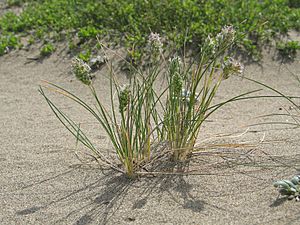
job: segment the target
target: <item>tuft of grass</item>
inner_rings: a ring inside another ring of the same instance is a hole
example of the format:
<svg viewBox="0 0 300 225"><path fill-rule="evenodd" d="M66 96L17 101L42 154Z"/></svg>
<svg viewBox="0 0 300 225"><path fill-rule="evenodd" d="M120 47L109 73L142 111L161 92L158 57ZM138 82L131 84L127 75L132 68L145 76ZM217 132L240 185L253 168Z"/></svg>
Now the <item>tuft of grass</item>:
<svg viewBox="0 0 300 225"><path fill-rule="evenodd" d="M146 164L156 160L167 152L156 148L156 146L166 146L172 160L183 161L189 158L192 153L203 124L207 118L220 108L228 103L241 100L268 97L283 97L293 103L291 96L285 96L280 92L264 84L249 78L245 78L277 93L280 96L250 96L250 94L260 91L256 90L240 94L220 103L211 105L223 80L227 79L234 74L240 74L243 69L242 65L229 57L228 50L233 44L236 39L236 33L232 26L225 26L217 36L207 38L199 55L198 60L187 63L185 58L181 59L177 55L168 61L164 58L162 39L158 33L150 33L148 40L149 59L150 63L144 68L137 67L128 62L132 74L125 85L120 85L111 63L106 62L110 72L109 80L110 84L110 106L106 107L95 89L89 66L81 59L76 58L73 62L73 72L77 79L86 85L94 99L94 105L87 104L84 100L60 86L47 82L39 90L58 119L73 135L76 139L92 151L101 162L134 178ZM94 117L104 130L109 138L122 168L109 160L92 142L81 128L79 124L74 122L71 118L58 108L45 92L46 89L62 95L78 104ZM157 84L161 85L157 91Z"/></svg>
<svg viewBox="0 0 300 225"><path fill-rule="evenodd" d="M242 65L228 56L226 52L232 45L235 40L235 31L232 26L225 26L219 34L214 38L209 37L203 47L201 54L199 58L199 62L183 65L182 62L178 57L171 59L167 76L168 82L168 95L164 110L164 118L162 131L163 139L167 140L171 148L174 152L173 156L175 160L185 160L194 148L200 130L203 123L212 113L218 109L220 105L210 106L216 94L221 83L231 75L235 73L242 73L243 69Z"/></svg>
<svg viewBox="0 0 300 225"><path fill-rule="evenodd" d="M71 133L83 144L91 150L103 162L125 173L130 177L134 177L140 169L144 163L151 161L153 147L156 142L161 143L167 142L175 160L185 160L194 145L202 123L213 112L226 103L210 106L221 81L227 78L232 73L240 71L240 66L229 59L224 58L224 65L219 75L215 68L219 68L217 59L224 54L234 39L234 31L232 27L225 27L215 39L209 39L206 47L201 54L200 61L197 68L193 69L192 65L186 70L181 70L179 59L175 58L168 63L163 64L166 68L160 68L163 57L160 35L152 33L149 37L149 46L151 63L145 71L132 66L132 70L136 74L130 77L129 82L124 86L120 86L111 64L107 64L110 70L110 108L105 107L98 95L91 79L89 66L82 59L75 59L72 65L74 76L87 86L95 100L96 107L90 106L80 98L60 86L47 82L44 88L39 88L41 93L56 116ZM80 126L58 108L47 96L44 90L45 88L61 94L82 106L88 112L92 114L106 132L115 150L117 156L122 165L122 170L111 163L92 143L84 133ZM154 88L160 74L168 81L167 87L158 92ZM182 94L183 88L187 91Z"/></svg>
<svg viewBox="0 0 300 225"><path fill-rule="evenodd" d="M102 127L110 139L118 158L122 165L122 170L108 160L91 142L80 127L57 107L46 95L42 86L39 91L45 98L48 104L56 116L63 124L76 138L80 142L91 150L101 161L115 169L124 173L129 177L134 177L139 169L143 162L150 159L151 143L154 139L153 136L156 129L155 124L151 123L151 119L156 113L154 97L153 83L156 79L157 74L154 69L148 76L134 76L130 79L129 83L123 86L119 85L111 65L108 64L110 71L110 98L111 104L110 108L106 108L102 103L94 87L90 74L90 69L87 64L80 59L76 59L73 63L73 72L78 79L87 86L95 100L96 107L90 106L80 98L61 87L47 82L46 88L61 94L79 104L88 112L93 115L96 120Z"/></svg>

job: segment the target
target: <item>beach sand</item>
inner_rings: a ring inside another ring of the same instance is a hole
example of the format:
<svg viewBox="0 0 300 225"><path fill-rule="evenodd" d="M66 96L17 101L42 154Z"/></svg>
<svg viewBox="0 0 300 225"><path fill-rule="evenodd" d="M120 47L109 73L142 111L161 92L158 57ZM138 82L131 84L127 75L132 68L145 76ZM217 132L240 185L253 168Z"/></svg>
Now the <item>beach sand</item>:
<svg viewBox="0 0 300 225"><path fill-rule="evenodd" d="M288 125L277 124L255 125L266 122L293 122L292 117L278 116L261 118L260 116L272 113L295 113L296 111L286 99L272 98L246 100L229 104L214 114L203 126L199 139L199 146L206 146L210 154L201 155L201 151L185 167L192 174L147 176L134 180L130 180L120 173L107 169L103 170L95 163L86 163L77 159L75 152L84 160L90 159L87 150L80 145L76 147L75 140L55 117L38 90L41 80L47 80L60 85L90 101L89 91L85 86L74 79L70 72L70 57L56 53L49 58L42 61L28 61L27 57L35 52L16 51L0 58L0 134L1 138L0 153L0 225L32 224L33 225L72 224L76 225L105 224L119 225L124 224L238 224L300 224L299 202L278 198L278 192L273 186L273 182L280 179L289 179L299 173L300 130ZM300 96L300 84L296 82L294 75L300 75L299 55L294 62L282 64L280 60L274 60L275 53L272 49L270 52L265 51L261 64L250 63L245 65L244 76L263 82L288 95ZM50 94L52 99L78 122L89 131L91 137L104 152L113 152L101 127L76 105L59 95ZM263 87L237 77L232 77L223 82L216 97L216 102L222 101L241 93ZM103 69L96 73L95 85L102 100L108 104L109 88L107 77L107 71ZM236 148L227 144L244 144ZM299 39L298 33L294 33L294 38ZM263 93L275 95L269 91ZM213 152L225 153L213 155ZM217 144L221 146L213 149Z"/></svg>

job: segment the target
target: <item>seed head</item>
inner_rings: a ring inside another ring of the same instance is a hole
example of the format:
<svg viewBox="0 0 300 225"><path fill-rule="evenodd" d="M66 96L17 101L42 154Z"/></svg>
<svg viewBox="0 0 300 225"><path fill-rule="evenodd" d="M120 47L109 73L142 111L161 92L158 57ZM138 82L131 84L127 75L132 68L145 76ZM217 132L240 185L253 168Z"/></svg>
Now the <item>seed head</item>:
<svg viewBox="0 0 300 225"><path fill-rule="evenodd" d="M174 89L174 92L175 96L180 96L181 90L182 90L183 80L181 75L177 72L176 72L173 77L172 80L172 82L173 80L172 85Z"/></svg>
<svg viewBox="0 0 300 225"><path fill-rule="evenodd" d="M130 99L130 93L131 95L130 86L128 85L126 85L122 87L119 93L119 112L122 113L127 110L126 109L126 108L129 103Z"/></svg>
<svg viewBox="0 0 300 225"><path fill-rule="evenodd" d="M225 43L225 45L230 43L234 41L235 37L235 35L236 31L234 30L233 26L226 26L228 25L224 26L219 34L217 34L216 39L218 41L219 45L224 45Z"/></svg>
<svg viewBox="0 0 300 225"><path fill-rule="evenodd" d="M206 40L207 47L206 52L207 50L207 54L211 54L213 55L215 54L218 47L218 45L216 39L209 36L208 36Z"/></svg>
<svg viewBox="0 0 300 225"><path fill-rule="evenodd" d="M163 51L162 47L163 49L163 43L162 43L160 35L158 33L154 33L152 31L148 37L148 43L151 44L149 45L153 47L161 53Z"/></svg>
<svg viewBox="0 0 300 225"><path fill-rule="evenodd" d="M230 57L231 58L226 59L223 64L223 78L226 79L232 74L239 74L243 73L244 68L242 64L239 62Z"/></svg>
<svg viewBox="0 0 300 225"><path fill-rule="evenodd" d="M180 57L178 56L173 56L175 57L171 58L168 60L170 64L169 66L170 70L170 73L171 75L175 73L175 72L179 72L182 64L182 61Z"/></svg>
<svg viewBox="0 0 300 225"><path fill-rule="evenodd" d="M182 100L188 103L189 103L192 96L191 97L191 93L190 91L183 88L181 94ZM198 95L200 94L196 92L194 94L195 103L198 104L199 102Z"/></svg>
<svg viewBox="0 0 300 225"><path fill-rule="evenodd" d="M174 57L169 59L169 71L170 81L174 91L175 96L180 96L181 91L183 83L183 78L181 72L181 62L182 64L180 57L176 56Z"/></svg>
<svg viewBox="0 0 300 225"><path fill-rule="evenodd" d="M77 79L81 81L83 83L87 85L90 85L91 83L91 77L92 77L90 73L91 71L91 69L87 63L86 63L82 60L76 57L72 62L72 70Z"/></svg>

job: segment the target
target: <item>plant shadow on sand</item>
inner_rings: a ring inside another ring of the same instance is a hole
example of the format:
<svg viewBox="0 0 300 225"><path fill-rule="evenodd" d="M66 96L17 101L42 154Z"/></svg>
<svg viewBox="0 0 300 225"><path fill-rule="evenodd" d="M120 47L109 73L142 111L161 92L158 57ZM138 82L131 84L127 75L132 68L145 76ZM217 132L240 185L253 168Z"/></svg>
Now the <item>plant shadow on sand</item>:
<svg viewBox="0 0 300 225"><path fill-rule="evenodd" d="M48 211L51 206L55 207L63 203L75 205L76 210L71 210L68 214L55 221L55 223L63 223L70 220L75 221L73 224L80 225L93 224L97 221L97 224L106 224L119 208L124 204L129 204L124 202L126 197L136 194L132 192L139 192L141 196L133 196L132 201L131 210L142 209L147 203L149 198L160 198L160 193L168 193L172 197L174 191L180 195L183 203L174 197L174 203L181 204L184 209L189 209L195 212L201 212L204 208L205 202L194 198L189 192L191 187L181 175L163 175L155 177L145 178L130 179L125 175L119 173L112 170L99 171L99 169L90 169L84 168L80 165L77 166L65 172L31 184L24 187L23 191L29 188L38 188L38 186L48 182L53 182L56 178L61 180L68 176L75 176L83 170L87 173L101 173L100 179L92 179L85 177L84 186L76 189L67 194L59 194L58 198L43 205L37 203L32 206L16 212L16 216L25 216L36 213L42 210ZM135 220L134 216L130 214L123 220L129 222ZM80 203L81 201L86 203ZM88 201L83 200L88 199Z"/></svg>
<svg viewBox="0 0 300 225"><path fill-rule="evenodd" d="M104 184L104 188L99 195L99 193L91 194L90 198L93 199L92 202L81 208L79 208L75 211L70 213L64 218L60 219L60 221L64 221L73 214L77 214L84 208L88 206L89 210L77 220L75 224L78 225L92 224L96 221L100 224L106 224L122 206L128 206L126 216L123 218L124 222L132 222L136 220L136 215L131 212L144 208L150 199L155 199L155 201L159 201L166 192L174 201L175 204L180 204L184 209L188 209L197 212L201 212L204 208L205 202L194 198L190 193L191 185L186 182L182 175L164 175L147 179L142 179L144 178L134 180L130 179L125 175L116 174L114 171L110 171L107 178L102 185ZM179 194L180 202L177 198L173 197L174 193ZM128 199L132 200L128 205Z"/></svg>
<svg viewBox="0 0 300 225"><path fill-rule="evenodd" d="M250 146L250 148L240 149L222 149L216 153L195 153L196 157L192 157L184 162L178 163L173 162L167 159L167 157L161 159L154 165L148 168L144 168L145 171L162 171L157 173L151 173L145 172L144 176L134 179L130 179L124 175L109 169L103 170L92 168L82 164L73 166L67 171L36 182L23 188L23 192L30 188L39 189L41 185L58 180L67 180L71 177L76 177L80 174L85 173L84 178L80 177L76 183L79 183L76 187L62 192L58 192L56 199L49 201L45 204L37 203L25 209L16 212L16 216L24 216L37 213L41 210L50 211L54 208L67 207L66 214L57 216L55 223L63 223L66 221L72 221L72 224L80 225L95 224L104 224L108 223L118 210L127 211L123 215L122 219L124 223L135 221L138 214L138 210L141 210L153 201L159 202L166 197L176 205L185 210L190 210L195 213L202 213L207 210L212 208L216 211L230 212L235 209L225 208L201 198L193 192L194 187L187 175L192 174L205 177L230 176L234 174L242 174L251 177L252 175L256 176L256 180L262 182L263 186L259 189L265 189L271 186L271 183L258 176L259 172L267 173L275 168L277 173L282 175L289 165L295 165L296 162L289 157L277 156L271 156L255 149ZM285 198L281 198L274 201L269 207L272 208L281 206L285 202ZM197 183L197 192L207 192L207 183ZM212 189L207 195L217 195L219 196L234 195L230 193L214 193ZM256 187L244 187L249 193L259 191Z"/></svg>
<svg viewBox="0 0 300 225"><path fill-rule="evenodd" d="M285 203L288 199L287 197L281 197L283 198L278 198L269 206L272 207L277 207Z"/></svg>

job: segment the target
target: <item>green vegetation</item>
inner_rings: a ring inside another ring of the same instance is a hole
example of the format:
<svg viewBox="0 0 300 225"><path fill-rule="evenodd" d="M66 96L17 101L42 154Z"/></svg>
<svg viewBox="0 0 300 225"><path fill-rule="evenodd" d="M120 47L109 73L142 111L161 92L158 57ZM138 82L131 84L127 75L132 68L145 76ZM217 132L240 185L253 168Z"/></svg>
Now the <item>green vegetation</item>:
<svg viewBox="0 0 300 225"><path fill-rule="evenodd" d="M222 105L218 105L210 106L214 98L222 81L235 73L242 73L243 69L241 65L225 54L225 51L233 44L235 37L235 32L231 26L225 26L219 34L214 38L209 37L203 47L199 62L195 65L184 65L178 57L171 59L168 74L165 76L168 81L168 97L166 102L162 103L164 109L162 133L162 139L166 139L171 147L174 151L174 160L184 160L192 152L199 134L202 123L215 111Z"/></svg>
<svg viewBox="0 0 300 225"><path fill-rule="evenodd" d="M50 55L55 51L55 47L52 45L54 44L48 43L46 44L42 47L40 52L41 56L45 57Z"/></svg>
<svg viewBox="0 0 300 225"><path fill-rule="evenodd" d="M296 54L297 54L297 50L299 50L300 49L300 45L298 41L290 41L282 42L284 41L277 43L277 49L279 50L279 54L285 58L287 58L291 59L295 58Z"/></svg>
<svg viewBox="0 0 300 225"><path fill-rule="evenodd" d="M132 177L138 175L143 167L154 162L163 155L178 161L185 161L190 157L194 149L198 135L204 121L218 109L228 103L248 98L248 95L257 91L251 91L234 97L219 103L212 103L222 81L232 75L241 73L243 69L241 65L228 56L228 50L234 43L236 33L232 26L225 26L218 35L206 39L197 61L185 63L187 59L182 59L176 56L166 62L162 50L162 45L160 36L154 32L149 35L148 43L150 58L150 63L147 69L139 69L139 67L131 66L134 76L130 76L128 83L124 85L120 85L111 63L107 63L110 72L110 103L108 108L99 97L91 79L90 68L82 59L75 58L73 62L73 72L77 79L88 87L96 103L90 105L78 96L55 84L47 82L40 90L51 109L63 125L75 136L76 140L92 151L100 162ZM87 136L86 132L54 103L48 96L46 89L62 95L78 104L94 117L104 130L109 138L119 160L121 167L106 156L101 150L97 148ZM156 82L165 83L158 91L155 87ZM162 82L163 78L168 82Z"/></svg>
<svg viewBox="0 0 300 225"><path fill-rule="evenodd" d="M299 8L300 6L300 1L298 0L288 0L288 4L290 7Z"/></svg>
<svg viewBox="0 0 300 225"><path fill-rule="evenodd" d="M80 124L76 124L73 120L60 110L47 96L41 87L40 92L45 98L48 104L57 117L63 124L76 138L77 142L81 142L85 146L92 151L99 162L126 174L130 177L134 177L144 161L150 161L150 142L154 133L157 128L153 128L150 119L156 116L156 104L154 101L154 96L153 83L156 79L158 73L153 72L144 77L140 76L133 76L128 85L120 86L116 80L116 76L111 67L110 86L110 94L111 108L105 108L95 89L91 80L90 71L90 67L82 60L76 58L73 63L73 72L77 79L81 81L83 84L87 85L95 101L96 108L92 105L88 105L85 101L61 87L48 82L46 88L61 94L79 104L89 113L95 118L106 132L110 140L118 158L122 165L121 168L114 162L93 145L91 141L80 127ZM117 101L118 107L115 105Z"/></svg>
<svg viewBox="0 0 300 225"><path fill-rule="evenodd" d="M238 0L187 0L183 1L177 0L153 0L149 1L137 0L105 0L101 1L93 0L51 0L37 1L27 0L25 9L19 16L9 11L0 20L0 54L5 54L5 48L18 48L19 36L28 34L32 35L36 41L47 39L61 40L66 39L71 42L75 37L81 39L78 43L71 45L72 49L77 48L81 49L82 45L88 43L92 47L96 36L109 37L109 41L119 43L128 48L134 61L141 58L150 32L158 32L171 47L181 48L184 43L197 48L203 45L205 38L209 35L215 35L225 25L231 24L236 28L238 39L237 46L255 59L259 59L261 46L267 43L274 36L287 33L290 29L300 30L300 11L298 1L286 0L265 0L261 1L253 0L246 1ZM7 5L18 5L25 1L9 0ZM16 41L6 41L14 37Z"/></svg>
<svg viewBox="0 0 300 225"><path fill-rule="evenodd" d="M282 180L274 182L274 187L278 188L279 193L282 195L287 196L290 200L294 198L298 201L300 200L299 196L300 194L300 176L295 176L290 180Z"/></svg>
<svg viewBox="0 0 300 225"><path fill-rule="evenodd" d="M20 44L19 41L17 37L11 34L9 35L7 35L3 37L0 37L0 56L4 54L9 52L12 49L16 48L21 45Z"/></svg>
<svg viewBox="0 0 300 225"><path fill-rule="evenodd" d="M91 51L89 50L85 50L87 51L83 51L78 54L78 58L82 60L87 63L88 62L90 61L91 55Z"/></svg>

